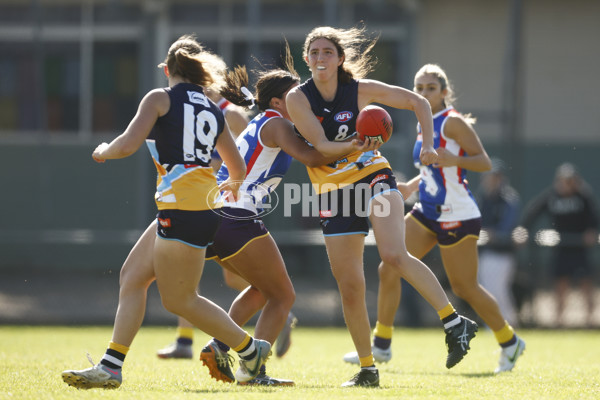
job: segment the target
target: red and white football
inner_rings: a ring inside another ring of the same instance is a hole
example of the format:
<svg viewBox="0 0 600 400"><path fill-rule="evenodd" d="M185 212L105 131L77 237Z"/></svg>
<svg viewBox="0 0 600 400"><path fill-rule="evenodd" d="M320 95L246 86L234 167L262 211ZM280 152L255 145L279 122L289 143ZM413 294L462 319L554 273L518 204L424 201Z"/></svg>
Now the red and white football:
<svg viewBox="0 0 600 400"><path fill-rule="evenodd" d="M372 105L368 105L359 112L356 123L356 129L360 140L364 141L365 137L369 136L371 140L376 140L382 143L386 142L391 137L393 129L393 122L391 117L386 110L378 106Z"/></svg>

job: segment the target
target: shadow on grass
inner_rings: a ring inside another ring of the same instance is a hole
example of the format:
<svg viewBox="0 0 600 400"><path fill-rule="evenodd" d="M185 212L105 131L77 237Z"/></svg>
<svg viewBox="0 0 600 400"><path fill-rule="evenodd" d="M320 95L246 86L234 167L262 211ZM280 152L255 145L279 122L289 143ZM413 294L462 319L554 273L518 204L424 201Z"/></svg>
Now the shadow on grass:
<svg viewBox="0 0 600 400"><path fill-rule="evenodd" d="M388 370L387 373L393 373L405 375L409 376L411 375L416 377L421 376L445 376L452 375L461 376L467 378L481 378L494 377L498 375L493 372L482 372L464 373L460 373L452 374L452 372L422 372L422 371L411 373L413 372L402 372L400 371L396 372L393 370Z"/></svg>
<svg viewBox="0 0 600 400"><path fill-rule="evenodd" d="M461 373L460 375L467 378L478 378L493 377L497 376L497 374L493 372L482 372L480 373Z"/></svg>
<svg viewBox="0 0 600 400"><path fill-rule="evenodd" d="M235 394L233 393L255 392L255 393L262 392L268 393L275 392L284 387L281 386L260 386L256 385L250 386L243 386L241 385L233 384L230 386L218 387L198 389L184 389L183 392L200 394L209 393L218 394L228 393Z"/></svg>

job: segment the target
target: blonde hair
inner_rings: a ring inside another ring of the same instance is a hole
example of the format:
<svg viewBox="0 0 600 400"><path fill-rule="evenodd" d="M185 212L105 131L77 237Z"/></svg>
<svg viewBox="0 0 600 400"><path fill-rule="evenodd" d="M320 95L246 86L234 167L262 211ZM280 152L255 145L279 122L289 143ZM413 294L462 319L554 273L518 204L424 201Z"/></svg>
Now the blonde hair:
<svg viewBox="0 0 600 400"><path fill-rule="evenodd" d="M453 106L456 100L456 98L452 83L449 80L446 73L439 65L435 64L425 64L419 69L415 75L415 80L419 77L425 75L431 75L435 77L440 83L441 91L446 90L447 92L444 98L443 102L445 107ZM469 114L464 114L463 117L466 121L472 125L476 123L476 118Z"/></svg>
<svg viewBox="0 0 600 400"><path fill-rule="evenodd" d="M194 35L183 35L174 42L170 47L165 60L157 66L162 68L167 65L170 75L175 76L179 76L195 84L205 87L211 87L217 91L224 85L224 76L227 68L225 62L218 56L205 49L196 39Z"/></svg>
<svg viewBox="0 0 600 400"><path fill-rule="evenodd" d="M307 59L310 46L315 40L323 38L328 40L336 47L339 57L344 57L344 61L338 68L338 82L346 83L353 79L360 79L365 77L372 71L376 61L370 54L379 37L373 39L366 37L366 27L358 27L347 29L341 29L325 26L315 28L308 34L305 40L303 53L303 57Z"/></svg>

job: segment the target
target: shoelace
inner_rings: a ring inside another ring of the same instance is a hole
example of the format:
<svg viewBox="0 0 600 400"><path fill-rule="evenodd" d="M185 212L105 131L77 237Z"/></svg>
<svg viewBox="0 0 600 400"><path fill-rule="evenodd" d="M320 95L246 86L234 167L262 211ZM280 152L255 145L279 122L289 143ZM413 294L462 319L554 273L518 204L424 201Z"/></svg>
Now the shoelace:
<svg viewBox="0 0 600 400"><path fill-rule="evenodd" d="M92 365L93 366L95 366L96 365L93 360L89 352L86 352L86 356L88 360Z"/></svg>
<svg viewBox="0 0 600 400"><path fill-rule="evenodd" d="M362 369L356 374L355 374L351 380L352 381L357 382L360 378L361 374L367 374L369 371L366 369Z"/></svg>
<svg viewBox="0 0 600 400"><path fill-rule="evenodd" d="M451 345L461 345L462 339L463 341L463 336L466 331L466 323L462 321L461 322L461 323L449 328L446 338L446 344L452 347L455 347ZM461 335L454 336L453 333L462 329L463 329L463 334Z"/></svg>
<svg viewBox="0 0 600 400"><path fill-rule="evenodd" d="M463 351L467 349L468 347L468 338L467 325L465 322L464 326L463 331L458 337L458 344L460 344L461 348Z"/></svg>
<svg viewBox="0 0 600 400"><path fill-rule="evenodd" d="M357 382L358 381L362 371L357 373L350 379L350 381L355 382Z"/></svg>
<svg viewBox="0 0 600 400"><path fill-rule="evenodd" d="M234 358L228 353L223 352L215 351L215 356L218 366L222 367L226 367L228 365L232 367L234 363Z"/></svg>

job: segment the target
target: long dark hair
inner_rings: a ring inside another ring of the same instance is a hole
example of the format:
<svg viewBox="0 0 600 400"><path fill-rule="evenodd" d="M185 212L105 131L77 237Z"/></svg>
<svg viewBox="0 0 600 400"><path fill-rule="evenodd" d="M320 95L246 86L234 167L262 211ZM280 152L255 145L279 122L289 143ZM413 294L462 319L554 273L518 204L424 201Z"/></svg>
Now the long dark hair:
<svg viewBox="0 0 600 400"><path fill-rule="evenodd" d="M303 56L306 60L308 56L310 46L315 40L323 38L329 41L336 47L339 57L344 57L344 61L338 68L338 81L342 83L348 83L352 78L359 79L366 77L373 69L376 61L370 53L379 38L377 37L373 39L366 37L366 29L364 26L347 29L340 29L326 26L314 28L308 35L305 40L303 52Z"/></svg>
<svg viewBox="0 0 600 400"><path fill-rule="evenodd" d="M225 86L221 89L220 94L228 100L237 105L249 108L256 104L260 111L264 111L270 107L271 98L282 98L285 93L294 85L300 83L300 78L294 67L293 58L288 44L285 40L284 53L282 57L283 68L278 68L260 71L253 71L257 76L257 81L254 88L254 99L242 92L242 88L247 88L249 81L248 74L245 66L236 66L233 71L229 71L225 77Z"/></svg>

